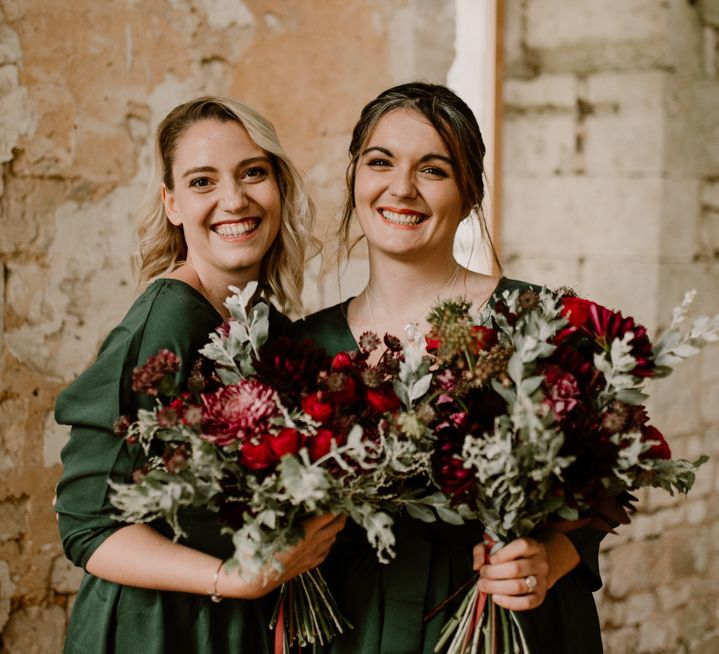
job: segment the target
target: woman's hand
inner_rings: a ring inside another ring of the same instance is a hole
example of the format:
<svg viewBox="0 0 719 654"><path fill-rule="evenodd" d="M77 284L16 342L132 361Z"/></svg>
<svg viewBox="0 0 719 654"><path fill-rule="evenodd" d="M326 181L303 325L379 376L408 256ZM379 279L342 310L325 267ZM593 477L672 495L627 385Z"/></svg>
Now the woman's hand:
<svg viewBox="0 0 719 654"><path fill-rule="evenodd" d="M256 579L249 581L241 578L242 571L234 572L229 575L220 574L218 581L218 591L221 595L250 598L257 598L266 594L283 583L302 573L315 568L323 562L335 541L337 535L345 526L346 516L327 515L311 517L303 523L304 537L294 546L278 554L275 558L282 567L281 571L272 568L259 575Z"/></svg>
<svg viewBox="0 0 719 654"><path fill-rule="evenodd" d="M479 590L492 594L495 603L508 609L518 611L530 610L542 604L547 592L558 580L576 567L580 561L579 555L573 544L564 533L553 528L547 528L538 533L536 538L520 538L503 547L485 561L485 551L482 543L473 549L473 568L480 573Z"/></svg>
<svg viewBox="0 0 719 654"><path fill-rule="evenodd" d="M547 548L543 542L530 538L520 538L503 547L485 561L485 550L482 543L473 548L473 568L479 572L480 578L478 584L479 590L492 595L492 600L498 605L514 611L524 611L535 608L543 602L549 586L549 560Z"/></svg>

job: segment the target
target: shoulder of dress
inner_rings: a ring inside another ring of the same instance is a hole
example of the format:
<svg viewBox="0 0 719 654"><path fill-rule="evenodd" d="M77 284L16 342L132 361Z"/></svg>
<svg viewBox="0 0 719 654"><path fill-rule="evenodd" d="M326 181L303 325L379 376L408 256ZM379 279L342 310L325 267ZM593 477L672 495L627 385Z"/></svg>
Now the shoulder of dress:
<svg viewBox="0 0 719 654"><path fill-rule="evenodd" d="M336 328L337 324L343 327L346 325L346 320L347 300L327 308L322 309L303 318L296 320L292 325L293 334L297 337L315 339L319 331Z"/></svg>

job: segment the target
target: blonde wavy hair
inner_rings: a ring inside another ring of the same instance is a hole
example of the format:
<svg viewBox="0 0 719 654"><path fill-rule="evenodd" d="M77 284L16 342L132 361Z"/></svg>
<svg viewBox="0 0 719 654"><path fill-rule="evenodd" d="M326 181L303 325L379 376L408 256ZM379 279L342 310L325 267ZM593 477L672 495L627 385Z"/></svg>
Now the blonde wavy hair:
<svg viewBox="0 0 719 654"><path fill-rule="evenodd" d="M167 218L161 198L162 183L171 191L174 187L172 169L178 144L186 130L194 124L203 120L236 121L244 127L253 141L270 156L279 187L282 210L280 232L263 259L259 282L264 293L275 300L283 311L300 314L302 310L302 294L304 265L308 254L314 255L318 249L318 241L311 235L316 210L298 170L290 160L279 142L274 126L257 112L240 102L227 98L206 96L194 99L173 109L158 126L155 140L154 169L145 197L137 216L138 248L134 258L139 287L143 288L152 280L174 270L186 260L187 248L182 229L175 226Z"/></svg>

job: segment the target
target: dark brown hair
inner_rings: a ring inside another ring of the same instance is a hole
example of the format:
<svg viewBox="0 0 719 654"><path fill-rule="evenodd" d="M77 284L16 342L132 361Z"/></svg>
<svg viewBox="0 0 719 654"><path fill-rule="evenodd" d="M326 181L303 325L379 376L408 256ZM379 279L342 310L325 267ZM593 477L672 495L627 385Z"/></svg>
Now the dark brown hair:
<svg viewBox="0 0 719 654"><path fill-rule="evenodd" d="M476 118L467 104L452 91L445 86L420 82L412 82L393 87L381 93L364 107L359 120L354 128L349 149L350 162L346 172L347 193L338 230L339 242L349 250L353 247L349 242L351 219L355 209L354 190L357 162L362 151L381 119L392 111L402 109L414 111L426 119L438 132L455 163L455 173L459 190L463 200L463 218L474 211L479 221L482 235L486 240L495 262L500 266L481 209L485 193L483 161L486 149Z"/></svg>

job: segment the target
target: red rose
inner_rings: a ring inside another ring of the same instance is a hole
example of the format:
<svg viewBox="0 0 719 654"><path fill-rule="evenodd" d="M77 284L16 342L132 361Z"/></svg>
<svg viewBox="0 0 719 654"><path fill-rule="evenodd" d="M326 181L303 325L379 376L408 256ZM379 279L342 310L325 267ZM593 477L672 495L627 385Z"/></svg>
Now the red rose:
<svg viewBox="0 0 719 654"><path fill-rule="evenodd" d="M548 365L544 372L544 387L546 395L544 402L557 417L561 418L572 410L578 402L576 398L579 394L579 388L576 380L573 375L554 365Z"/></svg>
<svg viewBox="0 0 719 654"><path fill-rule="evenodd" d="M474 349L475 353L481 351L490 349L497 344L498 340L497 332L493 329L484 326L474 325L471 329L474 339Z"/></svg>
<svg viewBox="0 0 719 654"><path fill-rule="evenodd" d="M332 400L337 405L345 405L352 404L357 398L357 383L354 377L348 374L342 373L333 373L328 383L329 388L332 393Z"/></svg>
<svg viewBox="0 0 719 654"><path fill-rule="evenodd" d="M671 449L663 435L659 430L652 426L643 425L641 428L642 439L645 443L646 441L657 443L651 447L645 454L649 458L667 460L671 459Z"/></svg>
<svg viewBox="0 0 719 654"><path fill-rule="evenodd" d="M308 449L311 461L315 461L325 455L330 451L333 437L333 433L328 429L319 429L315 435L308 439Z"/></svg>
<svg viewBox="0 0 719 654"><path fill-rule="evenodd" d="M441 340L435 335L434 331L432 331L425 336L426 348L427 352L434 352L439 350L441 346Z"/></svg>
<svg viewBox="0 0 719 654"><path fill-rule="evenodd" d="M589 319L592 305L596 307L595 303L589 301L585 299L577 297L564 297L562 300L562 314L569 322L574 327L580 327L586 324Z"/></svg>
<svg viewBox="0 0 719 654"><path fill-rule="evenodd" d="M297 454L301 445L301 438L299 432L293 428L283 428L278 434L269 438L269 445L274 454L278 459L287 454Z"/></svg>
<svg viewBox="0 0 719 654"><path fill-rule="evenodd" d="M329 420L333 413L333 406L328 402L323 401L322 397L319 392L314 394L305 396L302 398L301 403L302 409L315 420L323 424Z"/></svg>
<svg viewBox="0 0 719 654"><path fill-rule="evenodd" d="M332 362L332 370L342 370L347 369L352 367L352 360L350 356L347 352L339 352L334 358Z"/></svg>
<svg viewBox="0 0 719 654"><path fill-rule="evenodd" d="M366 394L366 398L367 402L372 409L379 413L392 412L397 411L400 407L400 401L393 389L389 387L374 389L367 389Z"/></svg>
<svg viewBox="0 0 719 654"><path fill-rule="evenodd" d="M278 459L269 443L272 436L267 435L261 438L259 444L254 444L249 440L244 442L240 451L242 463L248 468L252 470L260 470L270 466Z"/></svg>

